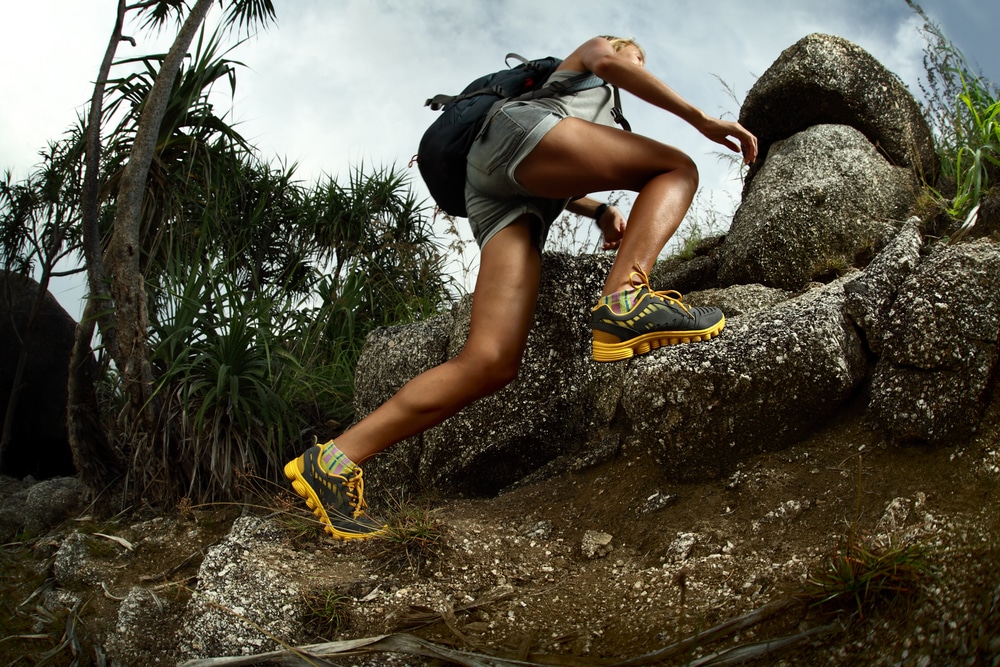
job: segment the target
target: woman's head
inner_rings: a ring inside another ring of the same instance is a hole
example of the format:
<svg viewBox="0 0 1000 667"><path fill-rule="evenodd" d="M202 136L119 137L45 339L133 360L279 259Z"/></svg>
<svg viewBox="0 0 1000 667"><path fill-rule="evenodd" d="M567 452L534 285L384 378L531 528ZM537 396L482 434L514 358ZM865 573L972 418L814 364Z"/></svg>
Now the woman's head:
<svg viewBox="0 0 1000 667"><path fill-rule="evenodd" d="M619 52L628 47L633 47L637 50L642 63L645 63L646 55L644 50L634 39L617 37L616 36L604 35L603 37L610 42L612 47L616 53Z"/></svg>

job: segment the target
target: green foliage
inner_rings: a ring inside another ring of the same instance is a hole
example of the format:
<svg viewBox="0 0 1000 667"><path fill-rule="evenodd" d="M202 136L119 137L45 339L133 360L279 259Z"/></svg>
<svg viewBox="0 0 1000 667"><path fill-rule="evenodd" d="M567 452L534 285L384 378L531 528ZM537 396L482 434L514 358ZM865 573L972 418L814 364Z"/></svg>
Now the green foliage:
<svg viewBox="0 0 1000 667"><path fill-rule="evenodd" d="M948 213L957 218L963 217L979 203L983 194L996 185L1000 174L1000 102L996 91L986 88L983 81L978 79L969 80L962 76L964 92L957 98L961 109L955 115L968 120L961 132L954 154L954 161L945 163L952 172L944 174L953 178L956 185L956 194Z"/></svg>
<svg viewBox="0 0 1000 667"><path fill-rule="evenodd" d="M75 126L60 140L49 144L46 151L41 154L42 161L24 181L15 182L8 171L0 181L0 267L31 277L37 272L51 273L56 264L79 249L80 189L83 128Z"/></svg>
<svg viewBox="0 0 1000 667"><path fill-rule="evenodd" d="M272 0L234 0L229 2L219 2L226 10L224 25L227 29L250 30L256 26L266 27L277 19ZM180 0L155 0L134 6L140 10L141 28L146 29L162 29L171 21L179 24L183 22L187 8L186 4Z"/></svg>
<svg viewBox="0 0 1000 667"><path fill-rule="evenodd" d="M321 590L307 593L304 598L308 612L305 622L317 636L329 641L349 626L351 597L329 590Z"/></svg>
<svg viewBox="0 0 1000 667"><path fill-rule="evenodd" d="M849 532L839 549L823 561L809 576L803 597L813 605L851 606L855 608L858 616L862 618L875 609L879 603L897 596L916 592L918 585L933 571L925 549L918 543L910 539L900 541L892 535L878 539L862 539L858 525L863 495L862 478L863 463L859 455L854 517Z"/></svg>
<svg viewBox="0 0 1000 667"><path fill-rule="evenodd" d="M182 69L174 85L147 182L141 234L155 384L156 431L148 434L138 423L110 424L124 450L131 451L130 487L148 499L169 504L182 495L198 502L233 498L240 474L275 477L285 456L318 429L335 429L353 417L353 371L365 337L371 329L434 313L447 293L440 252L404 177L392 170L353 171L346 186L330 179L310 187L295 179L295 166L276 167L260 160L251 146L217 114L208 97L215 83L224 82L234 91L236 62L226 59L219 30L209 39L202 33L190 63ZM161 56L130 59L140 70L112 81L107 114L117 119L104 166L109 209L137 130L142 106L157 77ZM127 413L115 370L111 367L103 391L111 415Z"/></svg>
<svg viewBox="0 0 1000 667"><path fill-rule="evenodd" d="M850 540L835 553L824 560L816 571L812 572L807 582L807 598L815 605L849 606L854 608L859 617L863 618L880 602L915 592L920 582L928 576L931 569L925 550L915 543L887 544Z"/></svg>
<svg viewBox="0 0 1000 667"><path fill-rule="evenodd" d="M261 475L274 475L280 464L281 446L299 433L298 419L281 394L283 359L272 332L266 328L271 303L260 299L246 299L244 291L211 265L190 266L176 260L166 290L157 292L163 303L151 325L152 361L158 378L155 394L160 406L156 437L144 439L135 433L137 453L131 470L135 486L154 498L174 499L184 496L200 501L228 498L239 474L251 471Z"/></svg>
<svg viewBox="0 0 1000 667"><path fill-rule="evenodd" d="M915 2L906 1L923 20L922 32L926 41L924 52L925 81L920 84L925 99L923 106L935 138L940 164L940 185L932 193L952 218L962 219L979 203L983 195L1000 181L1000 92L995 84L976 72L958 48L953 45Z"/></svg>
<svg viewBox="0 0 1000 667"><path fill-rule="evenodd" d="M440 259L403 179L383 171L369 178L358 172L349 191L328 183L320 192L336 192L343 199L315 198L293 180L291 171L280 173L246 163L238 174L256 176L229 190L220 186L211 206L200 211L204 221L198 235L168 234L161 250L170 263L163 273L151 275L147 290L151 297L151 349L159 408L158 437L145 438L127 428L124 432L140 451L132 467L133 486L148 496L170 502L182 495L201 502L231 498L238 477L243 473L269 478L277 476L284 458L314 431L329 424L344 424L352 418L353 371L365 337L372 328L424 316L439 307L445 285L437 267ZM316 219L323 219L330 237L323 245L316 244ZM247 222L239 233L230 233L230 215ZM338 225L343 221L356 226L353 238ZM372 216L366 226L359 221L362 216Z"/></svg>
<svg viewBox="0 0 1000 667"><path fill-rule="evenodd" d="M175 81L157 138L155 152L148 176L144 199L141 232L144 272L161 270L168 260L160 250L166 234L192 236L199 232L202 217L190 209L192 201L208 204L217 196L231 193L218 191L219 187L233 182L251 148L243 138L217 114L209 99L216 82L227 81L231 94L236 90L235 68L239 64L224 57L233 47L222 53L221 37L219 31L207 39L202 31L189 65L181 69ZM118 66L139 64L140 69L110 82L106 118L117 120L105 150L103 193L113 201L131 153L145 101L153 87L163 59L163 55L141 57L120 61Z"/></svg>
<svg viewBox="0 0 1000 667"><path fill-rule="evenodd" d="M366 336L372 329L435 314L450 291L442 252L406 179L394 170L352 171L345 185L329 178L310 186L295 179L295 167L271 166L214 108L212 90L221 83L233 94L238 63L227 58L223 35L272 20L274 11L270 0L224 2L228 17L211 36L201 35L174 82L144 190L139 245L147 306L153 395L143 407L152 417L152 428L129 405L117 367L106 362L97 387L107 434L130 462L127 491L149 502L169 505L184 497L196 502L234 499L241 474L277 478L283 458L322 428L335 430L352 419L353 371ZM27 273L80 251L80 188L84 127L51 146L42 167L24 182L15 183L8 174L0 184L0 228L4 265ZM139 119L164 61L161 55L119 60L107 91L102 126L107 129L101 156L99 216L106 239L115 216L117 190L139 129ZM152 28L183 19L188 9L171 0L134 7Z"/></svg>

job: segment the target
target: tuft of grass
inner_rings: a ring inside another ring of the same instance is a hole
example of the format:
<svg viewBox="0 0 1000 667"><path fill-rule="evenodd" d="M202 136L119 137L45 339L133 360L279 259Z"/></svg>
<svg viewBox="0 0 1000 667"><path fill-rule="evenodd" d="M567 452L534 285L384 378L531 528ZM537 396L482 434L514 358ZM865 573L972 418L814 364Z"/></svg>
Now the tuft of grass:
<svg viewBox="0 0 1000 667"><path fill-rule="evenodd" d="M882 602L915 592L920 584L932 572L925 548L916 543L894 544L884 544L873 541L856 541L848 540L838 551L824 560L816 571L811 574L807 582L806 598L813 606L832 605L841 607L852 606L861 619Z"/></svg>
<svg viewBox="0 0 1000 667"><path fill-rule="evenodd" d="M812 272L813 279L825 283L829 283L841 276L851 268L851 264L844 256L831 256L818 261L814 266Z"/></svg>
<svg viewBox="0 0 1000 667"><path fill-rule="evenodd" d="M332 590L319 590L306 593L304 599L308 612L304 620L306 625L312 629L317 636L330 640L349 626L351 598L347 596Z"/></svg>
<svg viewBox="0 0 1000 667"><path fill-rule="evenodd" d="M308 511L300 501L290 504L287 510L277 513L281 524L291 533L294 541L316 542L328 539L325 532L325 525Z"/></svg>
<svg viewBox="0 0 1000 667"><path fill-rule="evenodd" d="M418 574L424 565L436 556L444 541L444 523L434 517L432 510L428 507L399 502L397 508L390 517L386 533L374 542L378 549L374 556L385 568L392 569L407 567Z"/></svg>
<svg viewBox="0 0 1000 667"><path fill-rule="evenodd" d="M883 601L915 592L923 580L931 574L932 566L922 545L912 541L896 542L891 537L885 540L863 539L860 534L858 524L861 512L862 486L862 457L859 455L854 519L846 538L836 552L822 561L817 569L810 574L803 597L813 606L829 605L854 607L859 618L864 618Z"/></svg>

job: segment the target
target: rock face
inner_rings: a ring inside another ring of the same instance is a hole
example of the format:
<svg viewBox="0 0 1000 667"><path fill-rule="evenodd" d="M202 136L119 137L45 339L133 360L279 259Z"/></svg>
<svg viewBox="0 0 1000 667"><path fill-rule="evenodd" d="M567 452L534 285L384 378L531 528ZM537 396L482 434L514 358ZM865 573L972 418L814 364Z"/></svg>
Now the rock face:
<svg viewBox="0 0 1000 667"><path fill-rule="evenodd" d="M738 121L758 137L760 155L766 159L751 171L750 180L765 162L772 144L813 126L824 124L848 125L860 131L886 158L889 163L929 175L934 174L936 161L931 132L915 101L897 77L867 52L851 42L832 35L810 34L785 50L749 91L740 113Z"/></svg>
<svg viewBox="0 0 1000 667"><path fill-rule="evenodd" d="M908 218L919 186L920 170L934 161L929 132L913 100L894 77L863 50L839 38L813 34L787 50L752 90L740 119L761 138L763 150L728 236L690 261L652 271L653 288L695 290L684 297L694 305L717 305L727 314L727 328L713 341L664 348L626 362L602 364L591 361L587 311L596 299L612 258L545 254L538 313L518 379L507 388L472 405L440 425L366 462L367 479L389 494L431 489L442 495L492 495L511 485L608 460L625 444L630 451L645 451L669 478L695 481L727 475L751 454L783 448L802 440L847 402L865 398L873 421L899 441L943 442L972 434L994 385L1000 346L1000 250L989 239L945 248L926 247L920 219ZM373 410L412 376L458 353L467 335L470 304L465 300L450 313L427 322L375 332L368 341L356 378L359 417Z"/></svg>
<svg viewBox="0 0 1000 667"><path fill-rule="evenodd" d="M727 311L728 325L720 337L712 342L668 347L625 363L599 364L589 359L589 331L579 305L593 300L553 300L546 316L554 322L577 322L578 331L568 345L555 339L554 328L536 327L529 336L529 348L519 378L502 392L471 405L449 421L367 462L366 475L380 487L411 490L432 488L441 493L493 494L547 464L569 459L574 466L597 462L613 455L622 441L645 448L674 479L701 479L721 476L749 454L790 445L851 397L868 370L860 335L844 315L844 279L768 307L731 306L746 289L738 287L691 295L692 302L715 302ZM592 272L591 282L602 280L604 273L591 257L546 256L543 284L566 285L562 276ZM420 340L424 325L396 327L394 338L401 341ZM358 376L359 396L385 395L364 385L381 382L377 375ZM784 294L760 286L750 294ZM499 463L505 455L513 462Z"/></svg>
<svg viewBox="0 0 1000 667"><path fill-rule="evenodd" d="M250 655L280 648L279 642L302 643L301 635L305 608L301 593L294 584L285 584L282 569L292 559L280 557L282 550L290 550L283 542L283 533L277 525L252 517L237 519L225 540L208 551L199 571L199 594L191 599L185 613L186 620L179 633L180 653L188 658L207 657L221 655ZM269 639L265 638L259 628L264 628Z"/></svg>
<svg viewBox="0 0 1000 667"><path fill-rule="evenodd" d="M36 282L16 274L0 271L0 427L4 422L19 356L23 345L28 345L28 358L8 449L2 453L2 473L16 477L33 476L38 479L75 473L66 427L68 370L76 323L49 293L45 294L31 335L25 336L31 310L41 287Z"/></svg>
<svg viewBox="0 0 1000 667"><path fill-rule="evenodd" d="M845 285L847 313L861 332L870 350L876 354L882 353L885 334L890 324L890 312L900 286L919 263L923 239L919 230L919 219L913 218L904 224L898 235L871 263L859 277Z"/></svg>
<svg viewBox="0 0 1000 667"><path fill-rule="evenodd" d="M978 241L974 243L938 248L911 273L900 289L888 317L883 354L876 365L872 382L872 407L879 420L898 440L943 443L961 441L969 437L976 429L995 379L1000 341L1000 247L988 241Z"/></svg>
<svg viewBox="0 0 1000 667"><path fill-rule="evenodd" d="M862 267L890 240L915 200L917 185L912 170L891 166L859 131L847 125L817 125L774 144L735 215L721 255L718 279L724 285L757 283L796 291L815 279L821 279L849 267Z"/></svg>
<svg viewBox="0 0 1000 667"><path fill-rule="evenodd" d="M640 450L644 445L672 479L711 479L725 474L750 455L787 446L804 435L849 399L866 374L866 359L858 335L843 317L843 286L841 281L770 308L729 319L725 333L710 344L673 346L634 360L626 371L621 406L629 421L623 436Z"/></svg>

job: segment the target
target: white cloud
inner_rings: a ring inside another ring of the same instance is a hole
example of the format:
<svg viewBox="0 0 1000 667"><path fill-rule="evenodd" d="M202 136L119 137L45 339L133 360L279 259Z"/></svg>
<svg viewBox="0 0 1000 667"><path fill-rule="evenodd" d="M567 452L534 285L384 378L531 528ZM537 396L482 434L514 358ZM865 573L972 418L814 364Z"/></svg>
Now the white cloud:
<svg viewBox="0 0 1000 667"><path fill-rule="evenodd" d="M325 174L345 176L353 164L405 167L433 113L422 106L425 99L439 92L456 92L475 76L501 67L508 50L529 56L564 55L590 35L610 33L638 38L648 50L648 67L695 104L716 115L739 112L716 75L742 97L783 50L811 31L837 34L863 46L914 89L922 73L920 21L903 1L841 0L698 1L624 0L615 3L593 0L339 0L275 0L279 24L241 46L229 56L248 65L240 72L233 116L243 134L268 155L299 163L300 178L311 180ZM0 106L0 167L25 175L48 140L57 138L84 108L114 19L115 0L7 2L0 28L0 84L6 103ZM681 121L626 96L626 113L636 130L689 152L701 166L703 187L721 192L721 200L740 191L731 171L711 154L717 149ZM935 21L946 17L945 30L966 54L981 63L987 53L996 68L991 32L1000 22L1000 3L930 0L921 3ZM148 48L122 45L121 57Z"/></svg>

